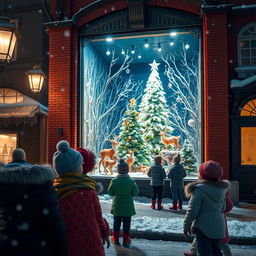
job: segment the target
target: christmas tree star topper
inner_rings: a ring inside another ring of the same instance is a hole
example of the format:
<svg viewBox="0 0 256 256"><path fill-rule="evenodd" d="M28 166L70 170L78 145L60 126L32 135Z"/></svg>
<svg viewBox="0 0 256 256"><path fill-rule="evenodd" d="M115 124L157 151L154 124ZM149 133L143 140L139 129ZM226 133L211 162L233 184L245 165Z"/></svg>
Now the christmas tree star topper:
<svg viewBox="0 0 256 256"><path fill-rule="evenodd" d="M158 65L159 67L160 63L157 63L154 59L153 63L149 64L151 66L151 70L158 70Z"/></svg>
<svg viewBox="0 0 256 256"><path fill-rule="evenodd" d="M130 100L130 107L134 107L136 102L136 100L137 99L133 98Z"/></svg>

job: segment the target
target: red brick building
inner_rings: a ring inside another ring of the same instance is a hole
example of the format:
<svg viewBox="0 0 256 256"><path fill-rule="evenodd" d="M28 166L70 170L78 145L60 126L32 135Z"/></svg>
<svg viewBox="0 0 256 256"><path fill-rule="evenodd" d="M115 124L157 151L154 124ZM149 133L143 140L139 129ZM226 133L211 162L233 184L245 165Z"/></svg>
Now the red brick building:
<svg viewBox="0 0 256 256"><path fill-rule="evenodd" d="M171 29L181 27L199 27L201 31L202 58L201 62L202 120L202 160L212 159L219 162L223 165L225 178L240 181L240 200L256 200L256 75L256 1L250 0L233 1L225 0L213 1L191 0L106 0L102 1L80 0L64 0L62 1L51 1L51 11L54 20L46 24L49 36L49 75L48 106L49 110L48 127L49 161L55 151L55 145L61 139L65 139L71 142L72 147L80 146L80 105L81 77L80 73L81 49L81 38L87 35L105 35L119 33L145 32L151 30Z"/></svg>

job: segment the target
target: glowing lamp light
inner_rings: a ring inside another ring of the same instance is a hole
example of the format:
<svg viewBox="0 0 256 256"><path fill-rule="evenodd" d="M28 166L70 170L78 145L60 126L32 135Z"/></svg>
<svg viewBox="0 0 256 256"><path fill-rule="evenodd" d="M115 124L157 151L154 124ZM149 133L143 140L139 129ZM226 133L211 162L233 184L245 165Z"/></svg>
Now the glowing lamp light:
<svg viewBox="0 0 256 256"><path fill-rule="evenodd" d="M131 49L131 54L135 54L135 49L133 45Z"/></svg>
<svg viewBox="0 0 256 256"><path fill-rule="evenodd" d="M108 42L112 42L113 40L113 38L111 37L107 37L106 40Z"/></svg>
<svg viewBox="0 0 256 256"><path fill-rule="evenodd" d="M26 74L28 77L30 88L32 92L40 92L42 88L42 86L46 77L46 76L42 70L41 67L36 65L36 66L32 67L34 68L26 72Z"/></svg>
<svg viewBox="0 0 256 256"><path fill-rule="evenodd" d="M0 63L2 68L0 69L2 70L5 63L9 62L13 59L12 58L17 40L20 36L14 24L10 22L10 19L6 17L0 17Z"/></svg>
<svg viewBox="0 0 256 256"><path fill-rule="evenodd" d="M111 53L109 49L106 51L106 55L109 56Z"/></svg>
<svg viewBox="0 0 256 256"><path fill-rule="evenodd" d="M175 32L171 32L170 35L171 36L173 37L177 35L177 33Z"/></svg>
<svg viewBox="0 0 256 256"><path fill-rule="evenodd" d="M173 40L172 42L171 40L169 44L171 45L169 46L171 46L175 45L174 44Z"/></svg>
<svg viewBox="0 0 256 256"><path fill-rule="evenodd" d="M140 55L138 55L138 59L141 59L143 57Z"/></svg>
<svg viewBox="0 0 256 256"><path fill-rule="evenodd" d="M126 54L125 53L124 49L122 49L121 52L122 55Z"/></svg>
<svg viewBox="0 0 256 256"><path fill-rule="evenodd" d="M190 48L190 45L189 44L185 44L185 46L184 46L186 50Z"/></svg>

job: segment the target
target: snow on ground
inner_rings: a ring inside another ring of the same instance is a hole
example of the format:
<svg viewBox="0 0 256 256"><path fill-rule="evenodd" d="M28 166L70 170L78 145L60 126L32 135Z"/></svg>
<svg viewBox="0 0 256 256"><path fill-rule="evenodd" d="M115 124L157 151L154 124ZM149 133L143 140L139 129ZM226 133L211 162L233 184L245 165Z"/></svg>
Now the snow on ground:
<svg viewBox="0 0 256 256"><path fill-rule="evenodd" d="M164 218L159 217L159 218L147 216L140 217L132 216L131 229L141 231L163 232L172 233L183 233L183 222L184 218L180 217ZM255 234L256 226L256 221L246 222L235 220L228 220L228 227L230 236L239 237L256 237L256 232ZM135 197L135 204L146 205L150 205L151 199L144 197ZM111 198L108 194L98 196L101 202L111 203ZM113 226L113 216L108 213L103 214L111 226ZM170 199L164 197L163 202L165 206L170 205ZM185 204L184 208L185 210L187 206Z"/></svg>

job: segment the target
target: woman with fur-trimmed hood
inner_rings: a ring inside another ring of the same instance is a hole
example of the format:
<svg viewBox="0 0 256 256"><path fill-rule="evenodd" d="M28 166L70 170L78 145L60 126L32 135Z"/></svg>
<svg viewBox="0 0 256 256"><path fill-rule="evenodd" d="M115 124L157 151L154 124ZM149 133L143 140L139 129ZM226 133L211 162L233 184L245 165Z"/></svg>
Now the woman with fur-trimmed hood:
<svg viewBox="0 0 256 256"><path fill-rule="evenodd" d="M184 225L184 234L186 238L191 232L195 233L198 249L200 256L217 256L222 255L220 242L225 236L225 230L224 211L226 207L225 198L226 191L229 187L229 182L221 179L223 172L221 165L214 161L210 160L201 164L199 171L199 178L196 182L188 184L185 188L185 195L190 198L187 212L185 216Z"/></svg>
<svg viewBox="0 0 256 256"><path fill-rule="evenodd" d="M0 167L0 256L67 256L66 227L61 217L58 201L52 185L55 175L51 167L47 166L33 165L35 166L19 166L12 168Z"/></svg>

